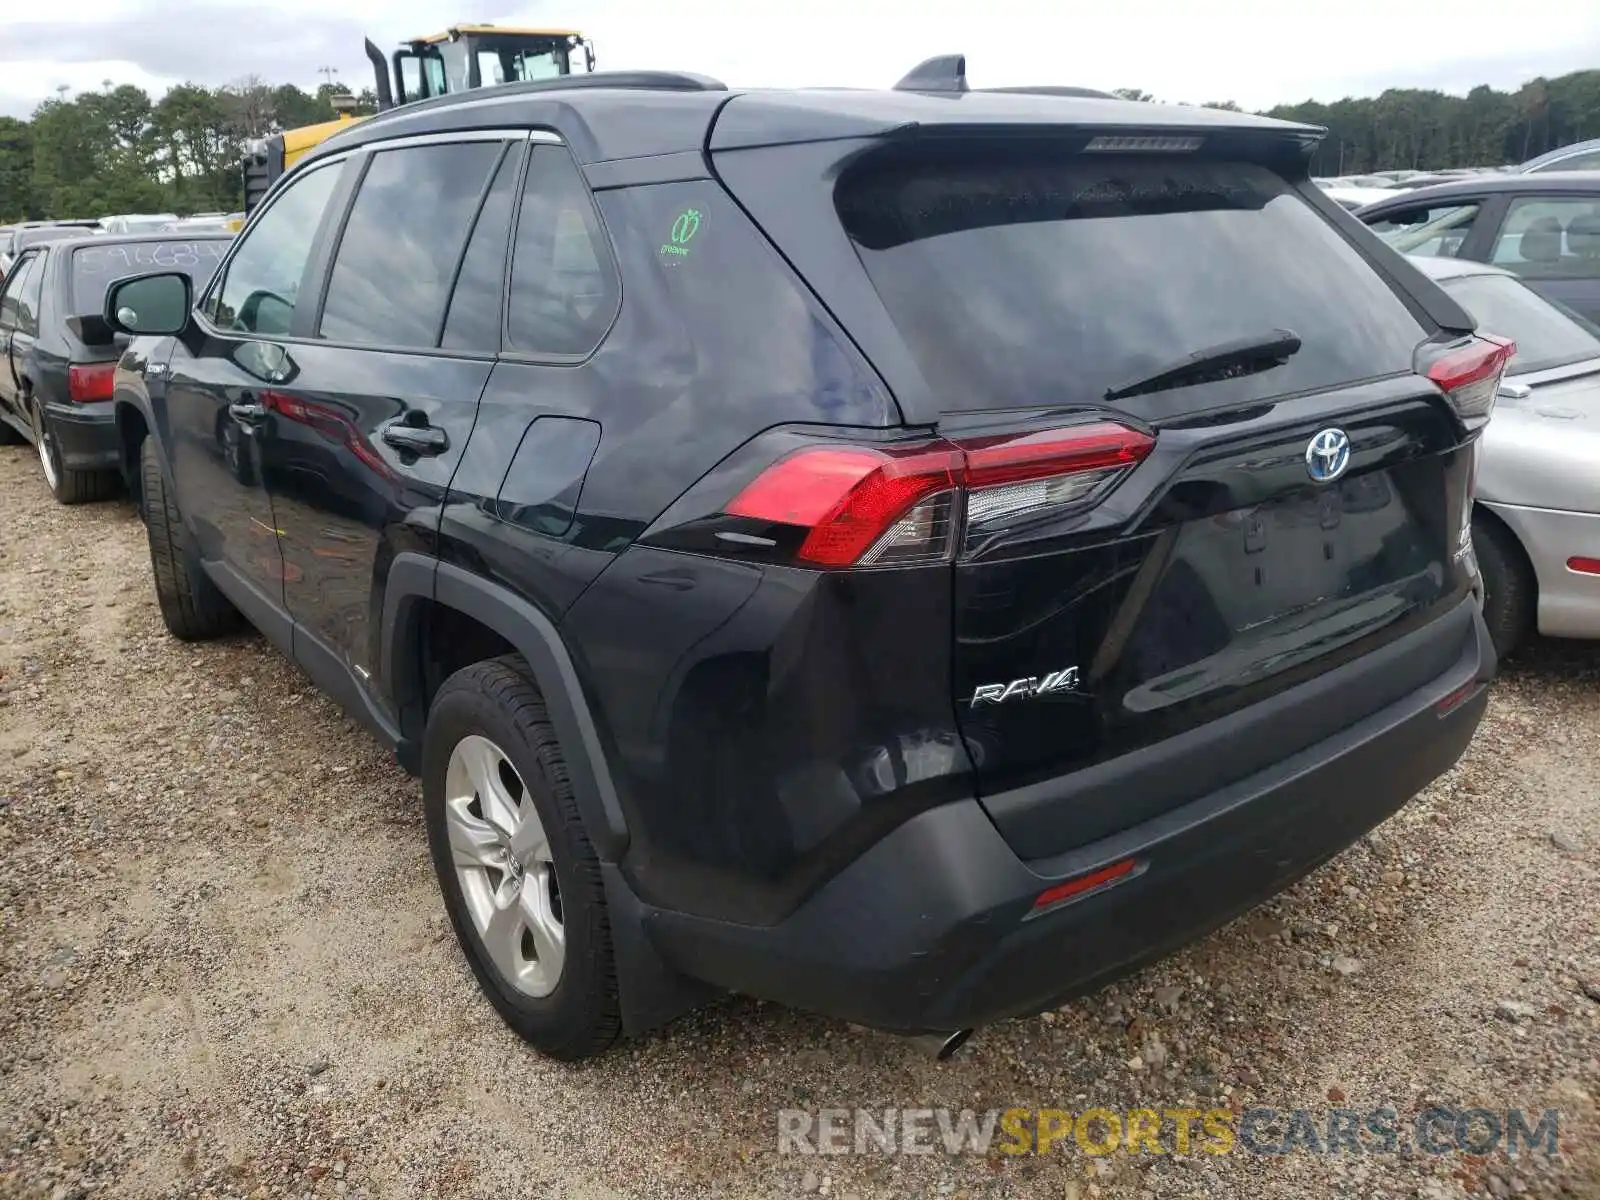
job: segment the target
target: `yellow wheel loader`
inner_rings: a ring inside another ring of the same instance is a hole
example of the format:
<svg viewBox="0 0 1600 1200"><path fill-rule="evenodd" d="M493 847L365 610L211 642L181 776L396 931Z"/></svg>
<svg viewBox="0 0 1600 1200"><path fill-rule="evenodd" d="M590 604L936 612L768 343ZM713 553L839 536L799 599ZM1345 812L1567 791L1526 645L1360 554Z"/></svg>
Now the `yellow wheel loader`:
<svg viewBox="0 0 1600 1200"><path fill-rule="evenodd" d="M408 102L502 83L553 78L572 74L579 61L588 73L596 68L593 42L573 30L498 27L486 24L465 24L406 42L387 60L369 38L364 47L375 73L375 93L380 111ZM317 144L361 118L351 114L354 97L335 96L336 119L252 140L245 149L245 216L252 212L274 182ZM244 215L231 222L235 229L242 227Z"/></svg>

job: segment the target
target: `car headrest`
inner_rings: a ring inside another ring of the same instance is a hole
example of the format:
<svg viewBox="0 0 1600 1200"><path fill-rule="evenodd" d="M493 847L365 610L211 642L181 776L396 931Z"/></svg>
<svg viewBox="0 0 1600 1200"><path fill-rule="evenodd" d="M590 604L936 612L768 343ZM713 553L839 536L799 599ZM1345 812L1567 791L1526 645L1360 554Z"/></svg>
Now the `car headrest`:
<svg viewBox="0 0 1600 1200"><path fill-rule="evenodd" d="M1587 260L1600 260L1600 212L1594 212L1574 218L1567 227L1567 244L1571 251L1576 255Z"/></svg>
<svg viewBox="0 0 1600 1200"><path fill-rule="evenodd" d="M1545 216L1534 220L1520 237L1519 256L1527 263L1558 264L1562 256L1562 225L1556 217Z"/></svg>

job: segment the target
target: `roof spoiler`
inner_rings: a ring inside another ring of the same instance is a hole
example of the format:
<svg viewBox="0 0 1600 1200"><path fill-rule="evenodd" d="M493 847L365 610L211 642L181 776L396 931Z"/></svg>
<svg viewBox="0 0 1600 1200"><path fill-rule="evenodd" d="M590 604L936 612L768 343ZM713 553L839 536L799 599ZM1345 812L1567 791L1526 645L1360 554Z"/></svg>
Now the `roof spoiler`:
<svg viewBox="0 0 1600 1200"><path fill-rule="evenodd" d="M390 83L388 64L382 52L370 39L364 39L364 50L373 67L375 80L375 91L379 112L394 108L394 101Z"/></svg>

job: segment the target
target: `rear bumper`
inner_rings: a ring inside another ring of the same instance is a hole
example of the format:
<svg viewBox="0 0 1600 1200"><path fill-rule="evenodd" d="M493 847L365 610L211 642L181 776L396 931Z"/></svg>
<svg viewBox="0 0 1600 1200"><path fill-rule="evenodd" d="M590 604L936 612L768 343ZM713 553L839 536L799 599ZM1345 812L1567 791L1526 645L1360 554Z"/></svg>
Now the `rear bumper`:
<svg viewBox="0 0 1600 1200"><path fill-rule="evenodd" d="M122 465L114 412L110 403L91 406L52 404L46 406L45 415L56 441L62 468L83 471L117 469Z"/></svg>
<svg viewBox="0 0 1600 1200"><path fill-rule="evenodd" d="M903 1033L966 1028L1039 1011L1106 983L1198 937L1272 896L1355 841L1455 763L1468 744L1483 713L1496 660L1474 604L1470 634L1457 659L1428 685L1248 778L1051 860L1025 862L1014 853L976 800L959 801L923 813L897 828L778 925L757 928L657 911L647 917L647 931L663 960L684 973L720 987ZM1036 916L1030 916L1034 898L1053 883L1131 857L1140 864L1136 875ZM1471 694L1444 712L1439 704L1465 689Z"/></svg>
<svg viewBox="0 0 1600 1200"><path fill-rule="evenodd" d="M1600 514L1526 507L1496 503L1483 503L1510 528L1527 553L1538 582L1537 626L1540 633L1550 637L1600 638L1600 576L1576 573L1565 565L1571 557L1600 558Z"/></svg>

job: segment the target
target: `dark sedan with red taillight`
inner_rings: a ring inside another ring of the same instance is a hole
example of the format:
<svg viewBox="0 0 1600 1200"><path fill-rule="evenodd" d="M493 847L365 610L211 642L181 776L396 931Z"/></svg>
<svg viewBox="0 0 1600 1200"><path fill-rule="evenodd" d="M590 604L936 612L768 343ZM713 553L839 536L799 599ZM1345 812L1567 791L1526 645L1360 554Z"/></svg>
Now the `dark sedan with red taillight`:
<svg viewBox="0 0 1600 1200"><path fill-rule="evenodd" d="M192 275L197 289L209 280L233 235L204 233L133 236L92 236L77 230L22 248L0 287L0 443L30 441L37 447L43 479L58 501L69 504L106 498L118 488L121 458L111 401L113 374L128 338L109 329L101 313L107 288L114 280L154 270L180 270Z"/></svg>

